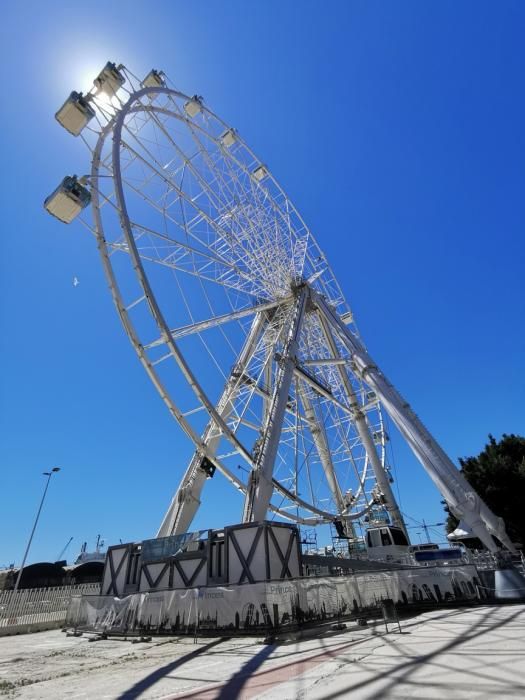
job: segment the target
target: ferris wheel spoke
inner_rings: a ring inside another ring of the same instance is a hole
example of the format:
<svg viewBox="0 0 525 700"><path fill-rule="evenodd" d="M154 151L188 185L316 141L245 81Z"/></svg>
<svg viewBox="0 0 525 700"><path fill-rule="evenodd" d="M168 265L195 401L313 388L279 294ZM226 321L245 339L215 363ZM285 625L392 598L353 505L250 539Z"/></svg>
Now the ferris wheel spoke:
<svg viewBox="0 0 525 700"><path fill-rule="evenodd" d="M234 271L240 276L243 274L234 263L229 262L214 255L205 250L200 250L189 244L157 231L151 228L137 222L131 222L131 226L135 229L140 230L162 240L167 246L174 246L182 252L201 257L204 260L224 267ZM177 254L172 252L171 257Z"/></svg>
<svg viewBox="0 0 525 700"><path fill-rule="evenodd" d="M199 138L197 141L202 154L208 165L210 171L214 170L214 177L220 187L224 197L224 201L232 202L227 208L228 215L232 218L229 229L237 245L241 246L249 252L255 266L260 262L261 254L274 242L269 239L267 232L274 222L267 214L262 218L260 207L256 208L254 212L249 211L239 183L236 174L230 171L230 181L235 191L229 189L219 170L215 168ZM250 179L251 192L250 207L252 200L257 201L258 193ZM260 218L253 220L253 214Z"/></svg>
<svg viewBox="0 0 525 700"><path fill-rule="evenodd" d="M176 339L190 335L194 333L198 333L225 323L239 320L248 316L268 311L289 303L293 297L276 302L270 302L227 314L217 316L176 329L171 330L170 334L173 339ZM165 343L165 339L159 338L144 347L149 349Z"/></svg>
<svg viewBox="0 0 525 700"><path fill-rule="evenodd" d="M146 167L150 169L161 181L173 191L177 193L177 198L185 202L195 210L201 220L205 221L211 226L213 230L217 230L218 226L217 221L196 204L196 199L189 196L173 179L170 173L163 172L163 167L149 150L141 144L144 151L151 160L151 162L145 158L128 143L123 141L122 146L128 150L139 161ZM185 225L185 231L194 238L202 245L203 241L196 237L191 228ZM222 232L223 236L226 233Z"/></svg>
<svg viewBox="0 0 525 700"><path fill-rule="evenodd" d="M283 211L283 208L279 204L276 197L270 197L268 192L265 189L264 196L270 206L284 223L291 241L293 235L298 236L298 231L294 232L290 223L290 216L289 203L287 199L283 197L287 211ZM232 183L237 183L237 178L232 168L232 163L248 177L253 189L253 173L248 170L247 166L232 153L229 158L224 159L224 163L230 174ZM204 157L210 160L208 152L200 138L201 130L197 125L189 123L190 130L194 138ZM243 148L251 155L252 165L252 169L259 161L242 140L237 137ZM305 230L303 257L306 255L306 241L308 236L308 232L306 227L296 212L295 213L301 224L299 230ZM223 150L225 149L220 143L216 141L216 145ZM256 183L256 187L260 188L262 187L260 183ZM296 268L298 271L302 270L302 265Z"/></svg>
<svg viewBox="0 0 525 700"><path fill-rule="evenodd" d="M312 426L310 430L317 453L321 462L330 491L337 509L341 512L345 511L345 505L343 499L343 495L336 477L334 466L328 445L325 427L316 414L313 403L310 398L308 390L299 383L299 398L303 405L305 414Z"/></svg>
<svg viewBox="0 0 525 700"><path fill-rule="evenodd" d="M363 408L359 408L355 395L354 390L350 383L346 370L347 360L337 363L337 370L343 386L347 400L352 407L351 413L352 421L349 425L356 425L358 430L359 438L355 443L358 444L363 442L363 436L365 432L369 435L368 426L363 424L361 417L364 413ZM342 360L335 341L325 318L318 314L320 325L328 348L335 360ZM364 487L364 480L355 462L352 446L348 444L348 441L345 435L344 441L348 453L351 457L351 461L358 481L359 487L358 496ZM368 449L365 448L366 460L373 460L371 464L375 464L374 471L383 467L378 464L377 453L374 446L370 444L370 440L366 439L366 445L368 445Z"/></svg>
<svg viewBox="0 0 525 700"><path fill-rule="evenodd" d="M223 194L228 190L228 196L233 198L238 202L241 192L237 191L234 196L229 188L228 184L211 159L207 149L204 146L194 125L189 122L188 125L193 136L196 144L203 158L207 162L210 172L213 172L214 180L220 187L225 200L229 198ZM238 165L249 178L253 197L261 188L259 183L254 183L253 174L248 172L245 166L241 163L236 161ZM238 174L232 171L230 161L235 161L233 157L224 161L229 170L230 178L230 183L238 190ZM263 199L269 203L281 216L284 219L282 210L276 206L275 200L269 197L267 191L263 189ZM306 244L307 236L302 239L298 240L298 247L295 252L302 250L304 255L306 251ZM231 210L234 219L238 219L238 205ZM259 221L259 226L254 228L254 234L257 230L264 231L264 226L261 226L262 221ZM199 174L198 175L199 179L208 185L208 181ZM257 248L252 251L260 255L261 249ZM242 229L247 229L243 222L239 222ZM215 140L216 145L223 150L219 143ZM253 261L256 265L257 257L256 256ZM294 255L294 259L301 256L299 252L299 256ZM251 240L255 236L251 236L247 240ZM290 233L289 220L288 222L288 228Z"/></svg>
<svg viewBox="0 0 525 700"><path fill-rule="evenodd" d="M134 221L129 223L133 229L138 229L141 233L137 234L142 236L145 232L161 240L167 245L173 246L176 250L180 250L189 254L196 259L202 258L202 265L206 265L210 263L222 266L234 272L239 276L249 280L248 276L234 264L205 250L198 249L173 237ZM126 183L130 189L143 197L146 202L160 213L165 215L167 219L179 226L178 222L165 214L161 207L142 193L127 181ZM177 255L175 252L170 255ZM194 267L197 267L194 262Z"/></svg>
<svg viewBox="0 0 525 700"><path fill-rule="evenodd" d="M361 472L358 466L354 454L354 450L360 443L360 439L354 439L353 444L349 440L347 432L341 422L337 426L337 433L341 442L343 458L351 465L357 484L357 488L353 494L355 499L358 499L364 488L366 468L368 457L365 452L365 466Z"/></svg>
<svg viewBox="0 0 525 700"><path fill-rule="evenodd" d="M183 151L178 146L170 134L160 122L154 110L151 110L152 119L153 118L181 159L185 166L189 168L205 192L215 200L215 205L218 210L221 209L226 198L221 199L211 186L211 182L204 177L195 166L192 159L186 158ZM198 140L199 153L205 160L209 161L207 151L203 149L200 140ZM218 184L220 183L214 168L209 169L214 172L214 181ZM233 198L232 193L230 193L231 201ZM190 130L194 133L190 123Z"/></svg>
<svg viewBox="0 0 525 700"><path fill-rule="evenodd" d="M314 447L313 443L307 448L304 423L300 422L300 429L299 442L302 446L302 453L304 456L302 464L297 467L298 474L304 468L307 486L309 490L311 503L315 506L317 506L317 495L313 488L311 471L310 466L310 457ZM299 403L297 408L299 411Z"/></svg>
<svg viewBox="0 0 525 700"><path fill-rule="evenodd" d="M185 156L184 152L178 146L166 129L165 126L159 118L156 112L162 112L168 115L171 114L165 110L158 108L154 108L150 110L150 117L159 127L170 142L172 147L178 155L181 160L181 164L178 168L170 170L172 178L180 170L183 174L187 168L192 172L196 180L198 180L203 192L210 196L215 200L215 206L220 209L221 203L211 185L198 171L193 162L197 154L195 154L190 157ZM150 142L154 145L159 145L158 140L155 142ZM167 165L161 166L164 171L167 167ZM149 156L152 153L148 152Z"/></svg>
<svg viewBox="0 0 525 700"><path fill-rule="evenodd" d="M196 173L200 183L206 185L207 187L208 194L212 193L215 200L217 196L215 192L209 188L207 181L198 172L195 167L191 166L193 172ZM261 253L264 247L253 250L253 252L258 254L257 255L253 255L252 264L256 266L258 264ZM306 239L303 241L299 241L303 246L306 251ZM179 186L177 189L179 198L181 195L181 189ZM221 231L220 235L223 237L225 232ZM267 194L265 191L264 195L266 198ZM189 159L187 159L186 163L189 163ZM217 208L217 203L213 205ZM152 154L148 152L151 158ZM214 178L218 181L218 177ZM192 200L193 206L194 204L194 200ZM165 129L164 128L164 132L167 133ZM253 187L253 181L252 184Z"/></svg>
<svg viewBox="0 0 525 700"><path fill-rule="evenodd" d="M327 337L324 329L320 323L321 319L317 313L310 318L315 319L315 325L317 345L317 351L321 359L321 366L327 365L336 367L336 374L331 376L330 384L326 386L313 382L309 373L303 375L303 380L310 384L316 394L324 396L331 411L335 414L334 425L336 432L341 442L342 452L352 466L358 483L357 498L362 491L363 487L363 478L354 457L354 450L361 442L359 438L350 443L347 434L344 429L340 411L342 411L348 428L354 424L354 409L349 409L350 400L346 385L337 381L347 376L344 367L348 362L347 358L342 358L338 352L335 343L327 343ZM310 360L309 365L316 366L318 360ZM335 395L344 400L344 405ZM311 346L309 350L311 355L313 350ZM327 386L331 387L327 393ZM334 447L331 454L334 455ZM327 353L331 356L326 357Z"/></svg>
<svg viewBox="0 0 525 700"><path fill-rule="evenodd" d="M147 161L127 143L122 143L126 148L130 149L135 156L145 164L155 171L159 178L165 182L165 184L177 191L180 198L185 201L198 211L200 216L216 231L219 236L223 238L227 235L218 224L218 223L196 204L195 200L190 198L168 177L157 168ZM231 273L225 273L221 279L232 286L232 280ZM262 295L265 292L264 288L253 289L253 293ZM151 154L149 154L157 166L160 166ZM202 241L196 236L197 241L202 244ZM253 286L253 277L250 282ZM195 237L194 233L190 234Z"/></svg>
<svg viewBox="0 0 525 700"><path fill-rule="evenodd" d="M205 274L203 270L198 270L190 269L182 265L178 265L171 262L148 255L141 248L137 248L138 255L143 260L150 263L173 270L173 271L200 278L219 286L227 290L238 292L256 299L258 298L254 292L250 291L243 286L233 284L223 280L219 280L215 277L211 275ZM111 253L120 252L125 254L129 254L128 244L118 243L107 244L111 249Z"/></svg>

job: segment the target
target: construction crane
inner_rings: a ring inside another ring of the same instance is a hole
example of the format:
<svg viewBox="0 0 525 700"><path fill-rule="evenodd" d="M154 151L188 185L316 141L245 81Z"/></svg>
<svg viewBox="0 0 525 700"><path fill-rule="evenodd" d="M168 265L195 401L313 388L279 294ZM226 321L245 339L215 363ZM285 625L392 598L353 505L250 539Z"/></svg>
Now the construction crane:
<svg viewBox="0 0 525 700"><path fill-rule="evenodd" d="M73 537L70 537L70 538L59 554L56 559L56 561L61 561L72 540L73 540Z"/></svg>

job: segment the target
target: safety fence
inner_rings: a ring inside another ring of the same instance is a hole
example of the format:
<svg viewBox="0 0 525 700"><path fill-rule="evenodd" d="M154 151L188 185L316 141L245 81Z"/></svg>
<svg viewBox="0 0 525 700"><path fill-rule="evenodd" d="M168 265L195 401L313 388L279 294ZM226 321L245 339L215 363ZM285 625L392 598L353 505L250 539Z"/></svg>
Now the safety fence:
<svg viewBox="0 0 525 700"><path fill-rule="evenodd" d="M97 595L100 590L100 583L91 583L70 586L28 589L23 589L16 591L0 591L0 636L63 626L67 612L73 596L90 595Z"/></svg>
<svg viewBox="0 0 525 700"><path fill-rule="evenodd" d="M358 616L370 609L377 609L383 601L389 600L402 606L425 603L439 605L454 601L476 599L479 595L479 582L475 568L470 566L424 568L356 574L351 576L317 577L300 578L224 587L224 586L154 591L134 594L121 598L110 596L85 596L73 598L65 625L77 629L109 634L139 634L143 633L168 634L195 633L199 631L215 634L247 633L273 629L279 629L327 620Z"/></svg>

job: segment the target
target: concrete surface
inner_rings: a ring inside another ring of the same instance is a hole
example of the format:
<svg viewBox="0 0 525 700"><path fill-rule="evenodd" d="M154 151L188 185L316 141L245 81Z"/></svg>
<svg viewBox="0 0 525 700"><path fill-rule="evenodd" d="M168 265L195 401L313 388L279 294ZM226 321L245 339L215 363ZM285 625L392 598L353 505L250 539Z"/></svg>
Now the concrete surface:
<svg viewBox="0 0 525 700"><path fill-rule="evenodd" d="M401 635L394 624L387 635L382 624L364 628L353 627L335 635L301 640L282 645L265 645L258 639L204 639L158 638L147 644L132 644L126 641L108 640L90 643L85 637L75 638L53 631L0 639L0 697L32 700L87 699L123 699L232 700L236 698L292 699L373 698L497 699L525 698L525 605L505 605L431 611L403 622Z"/></svg>

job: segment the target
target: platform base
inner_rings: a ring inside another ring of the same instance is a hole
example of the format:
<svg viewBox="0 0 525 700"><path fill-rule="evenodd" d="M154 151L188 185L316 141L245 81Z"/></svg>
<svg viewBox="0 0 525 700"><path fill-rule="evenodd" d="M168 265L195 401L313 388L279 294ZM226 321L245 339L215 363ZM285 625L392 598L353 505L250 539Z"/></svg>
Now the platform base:
<svg viewBox="0 0 525 700"><path fill-rule="evenodd" d="M157 590L129 595L121 598L111 595L82 597L70 608L67 624L72 627L114 634L136 634L140 633L169 634L189 633L199 630L219 634L227 634L235 631L247 633L300 626L305 623L335 619L361 614L372 608L378 608L383 600L393 601L397 605L442 605L456 601L476 600L480 584L475 567L466 565L455 567L425 567L376 572L362 572L349 576L317 577L297 577L281 580L223 586L208 586L171 590Z"/></svg>

